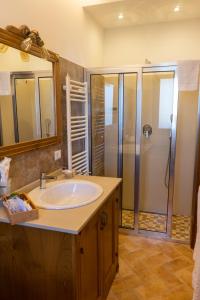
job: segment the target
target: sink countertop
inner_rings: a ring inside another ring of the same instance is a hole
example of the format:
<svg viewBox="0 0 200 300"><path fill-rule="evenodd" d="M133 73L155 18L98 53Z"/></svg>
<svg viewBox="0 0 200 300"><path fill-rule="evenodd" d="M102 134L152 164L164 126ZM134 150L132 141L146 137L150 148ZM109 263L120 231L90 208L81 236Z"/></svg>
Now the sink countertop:
<svg viewBox="0 0 200 300"><path fill-rule="evenodd" d="M87 205L76 208L67 209L59 210L53 210L39 209L39 219L23 223L20 223L20 225L31 227L62 232L73 234L78 234L106 200L115 188L120 184L121 180L120 178L116 178L95 176L75 176L74 179L81 179L90 181L99 184L103 189L103 193L98 199L91 203ZM39 181L37 181L20 189L18 192L22 192L22 191L27 193L39 185ZM1 203L0 212L0 222L9 223L6 213ZM58 176L58 180L66 179L63 175Z"/></svg>

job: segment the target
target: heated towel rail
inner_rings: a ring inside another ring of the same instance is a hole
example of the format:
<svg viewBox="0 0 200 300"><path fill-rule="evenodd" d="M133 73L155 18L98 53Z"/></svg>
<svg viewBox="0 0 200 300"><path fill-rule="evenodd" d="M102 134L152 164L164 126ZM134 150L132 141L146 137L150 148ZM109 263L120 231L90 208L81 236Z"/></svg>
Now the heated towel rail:
<svg viewBox="0 0 200 300"><path fill-rule="evenodd" d="M67 129L68 151L68 169L75 169L78 173L88 175L89 173L89 159L88 136L88 99L87 82L80 82L71 80L69 74L66 77L66 85L63 87L66 91L66 97L67 119Z"/></svg>

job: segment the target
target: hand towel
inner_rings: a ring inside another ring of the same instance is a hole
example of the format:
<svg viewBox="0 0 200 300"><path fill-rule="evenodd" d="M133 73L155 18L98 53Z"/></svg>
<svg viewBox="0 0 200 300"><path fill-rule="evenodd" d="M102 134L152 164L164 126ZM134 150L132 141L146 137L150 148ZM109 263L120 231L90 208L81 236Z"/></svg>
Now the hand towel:
<svg viewBox="0 0 200 300"><path fill-rule="evenodd" d="M199 86L199 77L200 65L200 61L183 61L178 63L178 85L179 91L194 91L198 90Z"/></svg>

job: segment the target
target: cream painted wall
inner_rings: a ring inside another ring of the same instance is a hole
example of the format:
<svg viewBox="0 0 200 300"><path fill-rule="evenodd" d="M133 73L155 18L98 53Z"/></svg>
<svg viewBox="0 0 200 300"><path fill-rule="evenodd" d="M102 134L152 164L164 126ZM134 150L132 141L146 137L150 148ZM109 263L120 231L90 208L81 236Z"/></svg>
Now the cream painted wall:
<svg viewBox="0 0 200 300"><path fill-rule="evenodd" d="M45 0L41 1L37 0L33 1L20 0L16 1L8 0L3 2L0 14L0 27L4 27L9 24L17 25L26 24L32 28L38 29L48 48L60 54L61 56L86 67L114 66L136 64L144 63L145 57L154 63L178 60L179 59L199 59L200 54L200 42L199 38L200 26L200 19L167 23L153 24L140 26L103 30L82 7L80 0Z"/></svg>
<svg viewBox="0 0 200 300"><path fill-rule="evenodd" d="M99 25L83 10L80 0L36 0L32 1L22 0L15 1L11 0L2 1L0 13L0 27L4 28L8 24L19 26L26 23L30 28L34 28L38 29L48 48L60 54L61 56L78 64L89 67L102 65L103 43L103 31Z"/></svg>
<svg viewBox="0 0 200 300"><path fill-rule="evenodd" d="M20 52L18 49L16 49L9 47L5 53L0 53L0 72L4 72L4 71L8 72L29 71L35 72L33 71L48 71L51 75L52 71L52 63L44 59L42 59L32 55L29 55L29 59L28 61L24 61L21 59Z"/></svg>
<svg viewBox="0 0 200 300"><path fill-rule="evenodd" d="M153 63L166 62L187 59L200 59L200 41L199 37L200 27L200 19L195 20L167 23L153 24L141 26L129 27L118 29L105 30L104 51L104 66L117 66L135 64L143 64L146 57Z"/></svg>

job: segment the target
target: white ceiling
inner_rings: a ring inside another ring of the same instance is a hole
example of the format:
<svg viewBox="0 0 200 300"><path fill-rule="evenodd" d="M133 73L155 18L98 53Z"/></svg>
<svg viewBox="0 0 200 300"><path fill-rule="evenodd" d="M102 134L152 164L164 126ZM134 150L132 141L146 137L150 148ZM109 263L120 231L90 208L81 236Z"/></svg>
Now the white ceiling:
<svg viewBox="0 0 200 300"><path fill-rule="evenodd" d="M104 28L111 28L137 25L157 23L162 22L167 22L192 19L196 18L200 18L200 0L134 0L81 0L86 11L93 16L94 19ZM174 9L177 5L180 7L180 11L174 13ZM125 17L121 20L118 19L118 16L121 12Z"/></svg>
<svg viewBox="0 0 200 300"><path fill-rule="evenodd" d="M121 0L81 0L81 3L83 7L91 6L96 5L115 2L123 1Z"/></svg>

